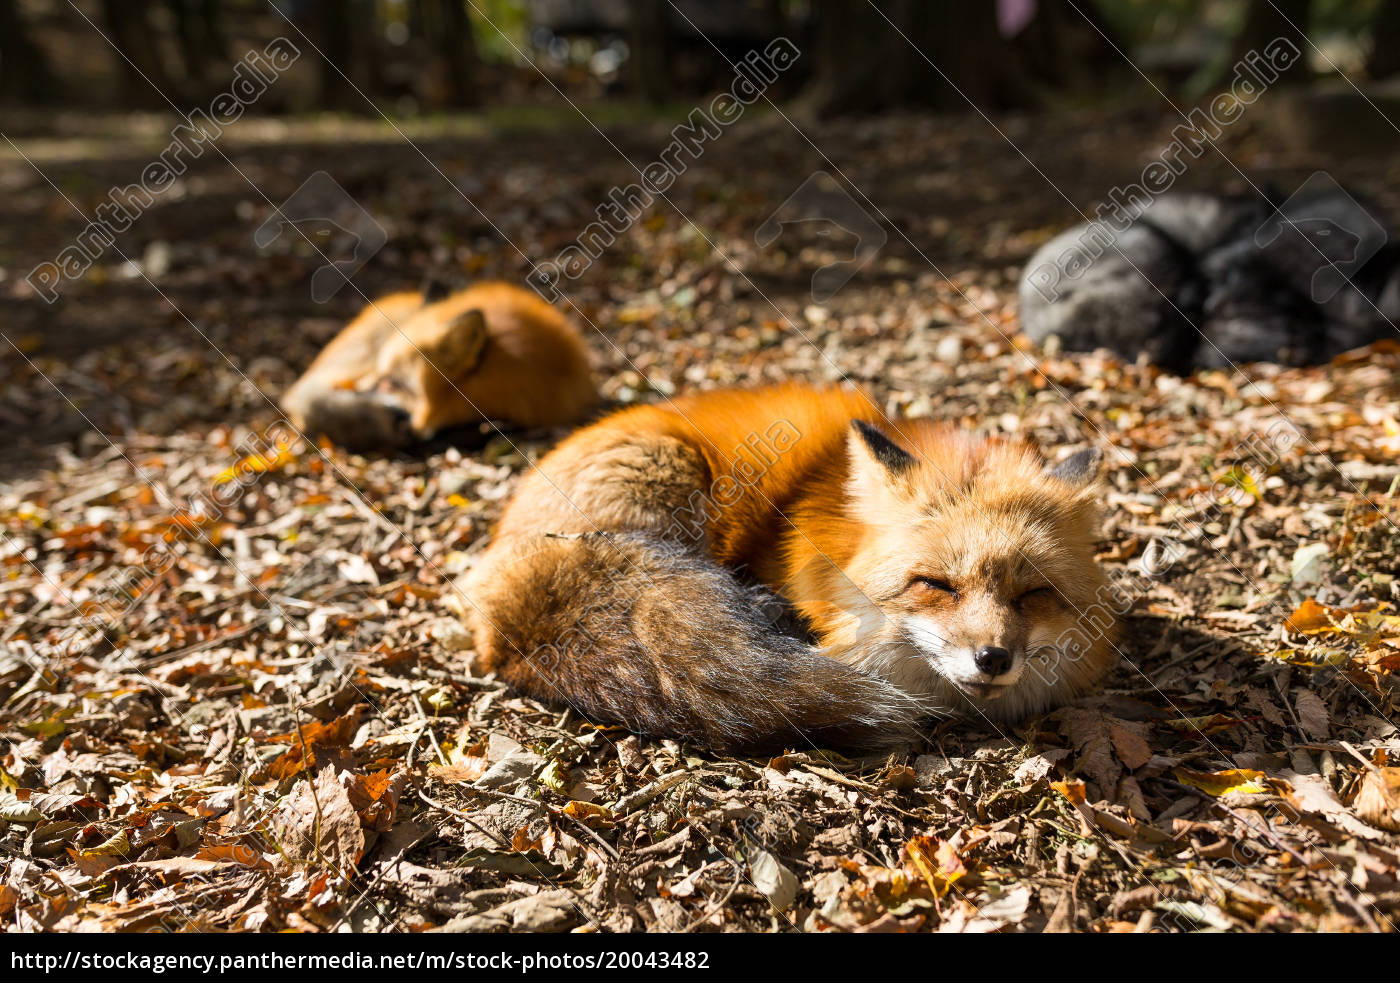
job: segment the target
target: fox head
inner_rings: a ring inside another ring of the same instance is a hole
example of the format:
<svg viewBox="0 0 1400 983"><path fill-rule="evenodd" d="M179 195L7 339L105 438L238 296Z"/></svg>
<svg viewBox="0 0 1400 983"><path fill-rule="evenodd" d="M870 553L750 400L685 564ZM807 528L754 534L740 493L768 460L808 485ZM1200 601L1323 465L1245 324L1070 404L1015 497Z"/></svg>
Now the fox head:
<svg viewBox="0 0 1400 983"><path fill-rule="evenodd" d="M1113 611L1103 600L1106 580L1093 557L1098 525L1094 483L1100 458L1098 450L1083 451L1048 469L1033 450L1019 442L980 438L933 422L901 422L896 437L865 421L855 421L848 439L844 518L862 532L852 554L841 564L824 564L821 595L838 598L839 613L826 612L824 642L855 655L861 665L942 707L976 711L992 719L1013 720L1075 696L1097 681L1113 665Z"/></svg>
<svg viewBox="0 0 1400 983"><path fill-rule="evenodd" d="M452 415L462 401L456 390L482 359L489 335L483 313L475 308L463 310L435 294L404 294L384 298L369 308L325 349L312 368L284 397L283 405L295 424L310 433L323 433L342 446L369 449L402 448L428 438L453 421Z"/></svg>
<svg viewBox="0 0 1400 983"><path fill-rule="evenodd" d="M463 378L479 363L488 338L487 328L482 311L474 309L458 312L435 310L431 303L387 335L377 357L373 370L357 382L356 388L405 421L409 432L416 439L429 439L445 424L441 411L454 404L452 398Z"/></svg>

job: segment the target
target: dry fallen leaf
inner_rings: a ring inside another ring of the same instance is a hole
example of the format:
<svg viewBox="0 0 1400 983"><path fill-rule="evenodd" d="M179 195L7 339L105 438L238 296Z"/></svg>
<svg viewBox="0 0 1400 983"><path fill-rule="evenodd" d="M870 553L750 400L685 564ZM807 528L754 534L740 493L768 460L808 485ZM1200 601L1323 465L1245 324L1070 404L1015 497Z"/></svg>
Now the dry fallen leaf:
<svg viewBox="0 0 1400 983"><path fill-rule="evenodd" d="M1400 832L1400 767L1376 767L1365 770L1353 804L1358 816L1367 823L1392 832Z"/></svg>
<svg viewBox="0 0 1400 983"><path fill-rule="evenodd" d="M328 722L312 720L304 723L295 731L274 737L271 741L291 744L291 749L268 765L268 772L273 778L283 779L299 773L310 765L317 765L319 756L327 751L347 747L363 715L364 706L356 706L342 716Z"/></svg>
<svg viewBox="0 0 1400 983"><path fill-rule="evenodd" d="M1062 730L1077 751L1072 763L1073 771L1095 782L1104 794L1110 794L1117 786L1126 766L1129 772L1141 767L1153 756L1146 739L1147 727L1144 723L1123 720L1101 710L1071 706L1055 712L1051 718L1060 723Z"/></svg>
<svg viewBox="0 0 1400 983"><path fill-rule="evenodd" d="M1326 705L1316 693L1307 689L1298 689L1294 697L1294 705L1303 729L1308 737L1318 740L1326 739L1330 734L1329 714Z"/></svg>
<svg viewBox="0 0 1400 983"><path fill-rule="evenodd" d="M342 876L349 876L362 857L366 842L360 819L333 766L328 765L312 777L299 781L279 811L277 825L278 843L288 858L298 862L330 864L333 871Z"/></svg>
<svg viewBox="0 0 1400 983"><path fill-rule="evenodd" d="M781 863L774 854L766 850L758 849L749 857L749 874L754 884L768 899L771 904L780 911L785 910L791 906L795 899L799 881L793 872Z"/></svg>

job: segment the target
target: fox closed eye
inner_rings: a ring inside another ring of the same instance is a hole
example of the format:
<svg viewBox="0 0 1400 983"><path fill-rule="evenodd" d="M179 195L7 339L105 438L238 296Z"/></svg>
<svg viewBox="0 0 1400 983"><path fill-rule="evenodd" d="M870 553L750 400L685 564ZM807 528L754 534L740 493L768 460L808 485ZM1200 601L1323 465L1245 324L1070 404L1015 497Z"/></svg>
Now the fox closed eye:
<svg viewBox="0 0 1400 983"><path fill-rule="evenodd" d="M396 377L389 376L377 380L375 387L377 392L389 394L405 394L411 392L411 387Z"/></svg>
<svg viewBox="0 0 1400 983"><path fill-rule="evenodd" d="M1058 601L1059 595L1057 590L1050 586L1043 586L1023 592L1015 598L1014 603L1018 609L1024 610L1027 606Z"/></svg>
<svg viewBox="0 0 1400 983"><path fill-rule="evenodd" d="M941 578L921 576L914 578L914 583L919 584L929 589L950 595L956 598L960 592L955 587Z"/></svg>

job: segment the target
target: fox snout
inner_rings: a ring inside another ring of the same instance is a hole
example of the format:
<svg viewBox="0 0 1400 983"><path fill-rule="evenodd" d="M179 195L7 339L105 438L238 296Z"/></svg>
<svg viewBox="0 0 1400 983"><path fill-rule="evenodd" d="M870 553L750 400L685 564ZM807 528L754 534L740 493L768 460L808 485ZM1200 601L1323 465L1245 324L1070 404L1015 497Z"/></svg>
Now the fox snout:
<svg viewBox="0 0 1400 983"><path fill-rule="evenodd" d="M938 676L969 694L984 699L992 699L999 696L1018 680L1027 662L1022 633L1014 630L993 630L984 625L977 629L952 621L939 621L926 616L914 616L903 621L904 633Z"/></svg>
<svg viewBox="0 0 1400 983"><path fill-rule="evenodd" d="M1012 669L1014 662L1013 654L1007 649L999 646L985 646L975 651L973 659L974 664L978 671L986 675L993 677L1004 675Z"/></svg>
<svg viewBox="0 0 1400 983"><path fill-rule="evenodd" d="M996 699L1018 679L1025 664L1024 654L1019 646L1009 648L1002 645L984 645L979 647L973 647L956 654L950 665L945 659L939 667L948 678L962 689L985 699Z"/></svg>

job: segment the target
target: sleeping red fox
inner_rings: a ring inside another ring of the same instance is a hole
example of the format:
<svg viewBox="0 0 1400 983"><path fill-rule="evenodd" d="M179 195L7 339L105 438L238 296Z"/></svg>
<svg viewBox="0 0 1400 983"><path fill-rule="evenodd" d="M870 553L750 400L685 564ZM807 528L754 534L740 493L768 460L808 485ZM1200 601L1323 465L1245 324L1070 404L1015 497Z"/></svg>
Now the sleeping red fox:
<svg viewBox="0 0 1400 983"><path fill-rule="evenodd" d="M1096 451L1083 451L1050 470L1021 442L977 437L929 420L882 423L873 403L854 391L792 385L762 390L710 392L619 412L570 436L528 473L501 518L493 543L460 582L453 606L473 625L479 667L538 697L568 703L593 720L618 722L642 733L695 740L720 750L757 749L808 742L870 747L906 740L920 716L953 710L1005 721L1049 708L1089 689L1115 664L1112 617L1097 600L1106 580L1094 560ZM810 632L811 642L775 628L774 594L788 601ZM1097 613L1092 634L1076 629L1090 607Z"/></svg>
<svg viewBox="0 0 1400 983"><path fill-rule="evenodd" d="M404 292L382 297L366 308L324 348L303 376L286 392L281 405L295 426L310 435L322 434L347 447L399 447L431 437L442 428L485 420L503 421L530 428L577 422L597 400L583 339L557 310L533 294L505 283L484 283L447 295Z"/></svg>

